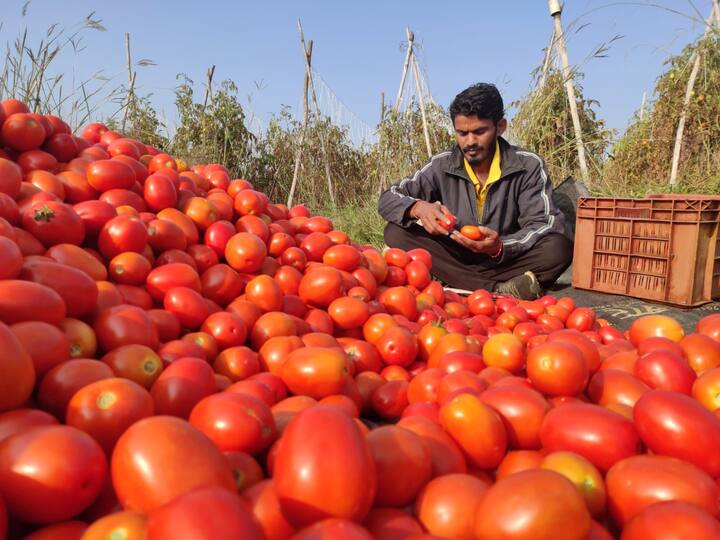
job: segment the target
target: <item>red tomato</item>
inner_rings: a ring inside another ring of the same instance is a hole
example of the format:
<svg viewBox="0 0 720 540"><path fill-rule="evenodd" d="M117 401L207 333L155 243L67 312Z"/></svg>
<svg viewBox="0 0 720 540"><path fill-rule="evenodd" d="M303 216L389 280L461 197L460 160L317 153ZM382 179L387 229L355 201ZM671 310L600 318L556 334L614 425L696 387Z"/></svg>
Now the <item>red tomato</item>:
<svg viewBox="0 0 720 540"><path fill-rule="evenodd" d="M577 330L581 332L591 330L595 321L595 313L593 309L589 308L574 308L569 315L565 322L566 328Z"/></svg>
<svg viewBox="0 0 720 540"><path fill-rule="evenodd" d="M406 377L402 379L394 379L387 378L385 383L380 385L372 392L371 401L371 405L374 412L384 419L390 419L399 418L408 404L407 393L409 375L405 372ZM402 370L399 366L392 366L398 368Z"/></svg>
<svg viewBox="0 0 720 540"><path fill-rule="evenodd" d="M488 405L484 403L476 396L465 393L456 396L440 408L440 419L443 426L464 451L472 464L480 468L488 469L496 467L502 460L507 448L507 433L500 415Z"/></svg>
<svg viewBox="0 0 720 540"><path fill-rule="evenodd" d="M619 414L600 406L581 403L569 403L553 409L547 413L541 427L540 438L544 448L549 451L567 450L580 454L604 472L617 462L638 453L640 446L640 439L633 423Z"/></svg>
<svg viewBox="0 0 720 540"><path fill-rule="evenodd" d="M151 393L155 406L156 413L162 415L171 415L187 419L195 405L205 397L215 393L217 389L212 369L206 361L195 358L181 358L171 363L160 375L151 388Z"/></svg>
<svg viewBox="0 0 720 540"><path fill-rule="evenodd" d="M422 533L423 529L419 522L405 511L392 508L376 508L371 510L363 523L375 540L406 540L413 538Z"/></svg>
<svg viewBox="0 0 720 540"><path fill-rule="evenodd" d="M260 238L253 234L241 232L231 237L227 242L224 255L229 265L238 271L247 273L257 271L261 266L264 259L267 255L267 248Z"/></svg>
<svg viewBox="0 0 720 540"><path fill-rule="evenodd" d="M118 498L125 508L145 512L151 511L200 486L215 486L234 492L235 485L229 463L210 440L184 420L165 416L155 416L135 423L120 437L112 456L112 479Z"/></svg>
<svg viewBox="0 0 720 540"><path fill-rule="evenodd" d="M641 397L635 405L633 412L636 427L644 443L655 453L680 458L701 468L713 477L720 476L720 454L717 450L720 446L720 419L713 414L692 398L678 393L661 390L653 390Z"/></svg>
<svg viewBox="0 0 720 540"><path fill-rule="evenodd" d="M641 380L652 388L690 394L693 384L697 377L695 372L684 358L670 351L656 350L643 355L635 364L635 375Z"/></svg>
<svg viewBox="0 0 720 540"><path fill-rule="evenodd" d="M348 376L347 357L343 352L336 349L313 347L305 347L293 351L287 356L280 368L279 374L283 381L293 393L309 396L318 399L331 395L340 393Z"/></svg>
<svg viewBox="0 0 720 540"><path fill-rule="evenodd" d="M41 426L58 425L57 419L51 415L38 409L26 408L28 409L17 409L0 414L0 442L12 435L16 433L23 432L35 427Z"/></svg>
<svg viewBox="0 0 720 540"><path fill-rule="evenodd" d="M47 201L34 204L23 214L23 228L34 235L47 247L62 243L81 245L85 236L85 227L82 220L72 207L60 202Z"/></svg>
<svg viewBox="0 0 720 540"><path fill-rule="evenodd" d="M274 465L274 484L282 512L289 522L297 526L304 526L330 516L361 521L366 516L375 497L376 489L375 465L367 442L351 418L333 406L316 405L300 412L290 423L280 441Z"/></svg>
<svg viewBox="0 0 720 540"><path fill-rule="evenodd" d="M527 369L528 377L535 387L545 394L555 396L566 396L577 395L583 391L588 381L589 371L587 363L580 350L572 344L560 341L543 343L531 349L527 358Z"/></svg>
<svg viewBox="0 0 720 540"><path fill-rule="evenodd" d="M617 369L602 369L595 374L590 381L587 388L587 394L593 402L601 405L620 404L633 407L639 398L650 390L648 386L631 374Z"/></svg>
<svg viewBox="0 0 720 540"><path fill-rule="evenodd" d="M466 539L471 540L475 538L475 515L478 504L489 488L490 484L474 476L467 474L447 474L431 480L420 494L415 503L415 513L419 521L429 533L444 538Z"/></svg>
<svg viewBox="0 0 720 540"><path fill-rule="evenodd" d="M701 334L690 334L682 339L679 344L682 352L687 360L690 367L699 375L710 369L720 367L720 343L716 340L708 336Z"/></svg>
<svg viewBox="0 0 720 540"><path fill-rule="evenodd" d="M231 392L224 392L206 397L197 403L191 412L189 420L191 424L210 438L222 452L233 451L242 451L254 455L258 454L268 448L274 441L277 435L275 423L269 407L266 403L249 395Z"/></svg>
<svg viewBox="0 0 720 540"><path fill-rule="evenodd" d="M46 373L39 386L38 393L38 402L41 407L59 419L64 419L67 406L73 395L84 386L99 380L113 377L114 373L109 366L97 360L83 359L74 359L59 364Z"/></svg>
<svg viewBox="0 0 720 540"><path fill-rule="evenodd" d="M106 259L110 259L124 252L135 252L142 253L148 243L148 234L147 229L143 222L136 218L126 215L118 215L105 223L100 232L98 238L98 249Z"/></svg>
<svg viewBox="0 0 720 540"><path fill-rule="evenodd" d="M156 213L166 208L174 208L177 204L177 191L175 186L171 180L164 176L155 174L148 177L144 183L144 199L150 209Z"/></svg>
<svg viewBox="0 0 720 540"><path fill-rule="evenodd" d="M46 256L63 265L70 266L82 271L91 277L94 281L104 281L108 279L107 270L102 262L95 256L88 251L78 246L70 244L62 243L52 247L46 252Z"/></svg>
<svg viewBox="0 0 720 540"><path fill-rule="evenodd" d="M544 457L540 465L542 469L550 470L560 473L573 483L582 495L589 510L593 516L598 516L605 510L606 496L606 490L603 477L596 467L585 458L572 452L554 452Z"/></svg>
<svg viewBox="0 0 720 540"><path fill-rule="evenodd" d="M113 512L105 516L92 523L87 529L81 540L106 540L113 537L125 534L128 540L146 537L147 520L147 516L138 512L130 511Z"/></svg>
<svg viewBox="0 0 720 540"><path fill-rule="evenodd" d="M707 409L713 411L720 408L720 369L716 368L705 372L696 379L692 388L692 397Z"/></svg>
<svg viewBox="0 0 720 540"><path fill-rule="evenodd" d="M123 345L132 344L145 345L152 349L156 349L158 345L158 338L157 329L146 311L134 306L121 305L103 310L95 321L93 327L100 346L104 351L110 351Z"/></svg>
<svg viewBox="0 0 720 540"><path fill-rule="evenodd" d="M86 173L88 184L93 188L100 192L104 192L113 189L131 189L136 181L135 171L128 165L118 160L108 159L96 160L88 166Z"/></svg>
<svg viewBox="0 0 720 540"><path fill-rule="evenodd" d="M695 540L712 540L720 537L720 523L710 514L694 505L681 501L667 501L650 505L634 517L624 528L622 534L622 540L645 540L651 538L691 538Z"/></svg>
<svg viewBox="0 0 720 540"><path fill-rule="evenodd" d="M372 535L364 528L349 520L332 518L320 521L302 530L292 537L295 540L321 540L331 538L335 540L373 540Z"/></svg>
<svg viewBox="0 0 720 540"><path fill-rule="evenodd" d="M54 366L70 359L70 343L60 329L53 325L38 321L27 321L14 324L10 328L25 349L31 355L36 374L39 378ZM42 339L37 338L42 335Z"/></svg>
<svg viewBox="0 0 720 540"><path fill-rule="evenodd" d="M684 461L670 457L653 455L642 455L624 459L613 466L606 475L606 482L609 510L616 523L622 527L645 508L655 503L668 500L684 501L698 506L717 518L720 513L720 506L718 500L720 489L714 480L697 467Z"/></svg>
<svg viewBox="0 0 720 540"><path fill-rule="evenodd" d="M545 456L541 451L531 450L515 450L507 453L498 467L496 473L496 480L500 480L505 477L518 472L526 470L536 469L540 468L541 463Z"/></svg>
<svg viewBox="0 0 720 540"><path fill-rule="evenodd" d="M417 317L417 307L414 296L410 290L405 287L398 286L386 289L378 295L378 299L387 309L390 314L399 314L404 316L413 322Z"/></svg>
<svg viewBox="0 0 720 540"><path fill-rule="evenodd" d="M52 425L32 428L9 437L0 444L0 491L11 515L27 523L51 523L69 519L89 507L98 495L107 477L107 462L99 445L88 435L73 427Z"/></svg>
<svg viewBox="0 0 720 540"><path fill-rule="evenodd" d="M41 122L30 113L15 113L8 116L2 124L2 138L4 143L14 150L19 151L29 150L39 148L42 144L46 136L46 132Z"/></svg>
<svg viewBox="0 0 720 540"><path fill-rule="evenodd" d="M633 345L638 346L640 342L651 337L664 337L678 343L684 337L684 331L678 322L674 319L670 317L662 315L648 315L635 320L630 327L629 332L629 338Z"/></svg>
<svg viewBox="0 0 720 540"><path fill-rule="evenodd" d="M263 536L247 504L240 496L218 486L199 487L181 494L160 508L155 509L148 515L147 530L147 540L163 540L175 536L178 530L182 531L183 538L189 540L204 540L212 538L240 538L250 540L263 540Z"/></svg>
<svg viewBox="0 0 720 540"><path fill-rule="evenodd" d="M480 240L484 238L484 234L480 231L479 227L472 225L465 225L460 229L460 233L470 239L476 241Z"/></svg>
<svg viewBox="0 0 720 540"><path fill-rule="evenodd" d="M527 470L508 476L491 486L480 500L476 511L475 536L476 540L487 540L499 538L514 538L566 540L586 540L590 527L591 518L581 494L566 478L556 472L543 470Z"/></svg>
<svg viewBox="0 0 720 540"><path fill-rule="evenodd" d="M163 364L159 356L150 348L144 345L136 344L130 344L117 347L102 357L102 362L110 367L116 376L129 379L139 384L145 388L150 389L160 374L163 368Z"/></svg>
<svg viewBox="0 0 720 540"><path fill-rule="evenodd" d="M148 391L133 381L122 378L110 378L94 382L80 389L69 402L66 417L66 423L87 433L93 437L109 456L120 435L131 425L139 420L154 415L153 401Z"/></svg>
<svg viewBox="0 0 720 540"><path fill-rule="evenodd" d="M351 329L361 327L369 317L369 308L366 302L350 297L341 297L332 301L328 307L328 313L337 327L344 329Z"/></svg>
<svg viewBox="0 0 720 540"><path fill-rule="evenodd" d="M395 326L387 329L375 343L379 353L384 362L389 365L409 366L416 359L418 352L418 344L416 336L405 328L399 326Z"/></svg>
<svg viewBox="0 0 720 540"><path fill-rule="evenodd" d="M23 279L44 285L56 291L62 298L67 308L67 315L76 318L81 318L89 315L94 312L98 297L98 290L95 281L84 272L68 266L51 262L26 262L23 266L20 276Z"/></svg>
<svg viewBox="0 0 720 540"><path fill-rule="evenodd" d="M12 199L16 199L20 193L22 182L22 174L23 172L19 166L14 162L4 158L0 158L0 192L7 195Z"/></svg>
<svg viewBox="0 0 720 540"><path fill-rule="evenodd" d="M526 355L524 343L517 337L511 334L496 334L488 339L482 347L484 365L505 369L513 373L519 373L525 366Z"/></svg>
<svg viewBox="0 0 720 540"><path fill-rule="evenodd" d="M500 415L504 422L508 436L508 443L511 448L528 449L538 449L542 447L540 439L540 431L544 417L550 411L551 406L541 394L533 390L519 386L493 386L483 392L480 396L480 400L494 408Z"/></svg>
<svg viewBox="0 0 720 540"><path fill-rule="evenodd" d="M311 306L325 308L329 306L331 302L342 295L345 289L342 276L338 270L331 267L324 266L313 269L305 274L300 282L298 290L298 294L305 303Z"/></svg>
<svg viewBox="0 0 720 540"><path fill-rule="evenodd" d="M209 311L208 306L204 299L199 293L192 289L187 287L172 287L165 295L163 301L163 305L166 310L174 314L178 319L183 327L191 329L198 329L209 315Z"/></svg>
<svg viewBox="0 0 720 540"><path fill-rule="evenodd" d="M377 488L374 505L379 506L404 507L414 501L420 491L430 479L432 474L431 455L422 438L411 431L394 426L383 426L373 430L368 434L367 441L375 463Z"/></svg>
<svg viewBox="0 0 720 540"><path fill-rule="evenodd" d="M0 321L9 324L32 320L42 321L55 325L60 324L66 315L66 307L63 298L53 289L47 286L29 281L8 279L0 281Z"/></svg>

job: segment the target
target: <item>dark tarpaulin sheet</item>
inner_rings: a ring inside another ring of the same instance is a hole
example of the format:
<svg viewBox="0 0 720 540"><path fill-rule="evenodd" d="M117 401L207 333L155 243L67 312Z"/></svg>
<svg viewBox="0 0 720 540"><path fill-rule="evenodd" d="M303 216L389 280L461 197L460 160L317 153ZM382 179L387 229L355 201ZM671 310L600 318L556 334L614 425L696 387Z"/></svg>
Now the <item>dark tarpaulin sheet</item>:
<svg viewBox="0 0 720 540"><path fill-rule="evenodd" d="M628 297L572 288L568 285L557 284L546 292L557 297L567 296L575 300L577 305L595 309L598 318L604 318L622 330L627 330L634 320L645 315L664 315L672 317L680 322L686 334L693 332L698 321L706 316L720 311L720 302L714 302L691 308L685 308Z"/></svg>

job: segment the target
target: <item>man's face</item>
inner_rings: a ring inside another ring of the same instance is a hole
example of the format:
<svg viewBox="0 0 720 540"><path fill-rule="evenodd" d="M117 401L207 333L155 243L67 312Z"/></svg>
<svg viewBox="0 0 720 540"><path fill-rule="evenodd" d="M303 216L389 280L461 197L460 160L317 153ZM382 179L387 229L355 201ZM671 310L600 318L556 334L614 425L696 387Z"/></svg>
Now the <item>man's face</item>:
<svg viewBox="0 0 720 540"><path fill-rule="evenodd" d="M454 119L454 124L456 140L466 159L470 165L479 165L484 161L489 159L492 151L494 150L497 138L504 132L508 122L504 119L500 120L496 125L494 121L490 119L473 116L456 115Z"/></svg>

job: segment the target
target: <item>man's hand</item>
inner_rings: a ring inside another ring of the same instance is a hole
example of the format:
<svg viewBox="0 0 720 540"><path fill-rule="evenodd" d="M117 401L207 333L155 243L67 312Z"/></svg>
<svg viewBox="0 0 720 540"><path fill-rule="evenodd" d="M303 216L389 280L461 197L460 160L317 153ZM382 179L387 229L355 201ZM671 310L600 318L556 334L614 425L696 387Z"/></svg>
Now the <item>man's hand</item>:
<svg viewBox="0 0 720 540"><path fill-rule="evenodd" d="M502 242L497 232L489 228L480 226L479 229L484 236L481 240L471 240L457 231L452 232L451 237L453 240L470 250L477 253L482 253L493 256L501 249Z"/></svg>
<svg viewBox="0 0 720 540"><path fill-rule="evenodd" d="M419 219L422 225L427 232L434 235L448 235L449 231L441 226L440 222L447 222L447 214L451 215L449 211L445 206L438 203L431 203L424 201L418 201L410 208L409 215L415 219Z"/></svg>

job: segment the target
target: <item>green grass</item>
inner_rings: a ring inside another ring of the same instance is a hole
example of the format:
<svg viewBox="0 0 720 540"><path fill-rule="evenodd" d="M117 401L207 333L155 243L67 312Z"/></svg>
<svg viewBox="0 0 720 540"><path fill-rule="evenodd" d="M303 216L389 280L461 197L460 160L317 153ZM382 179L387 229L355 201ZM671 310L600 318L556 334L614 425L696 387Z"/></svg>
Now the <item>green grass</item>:
<svg viewBox="0 0 720 540"><path fill-rule="evenodd" d="M358 201L335 208L329 207L312 208L316 212L326 216L333 220L335 228L348 234L351 239L360 244L370 244L380 248L384 245L383 234L385 222L378 212L376 199Z"/></svg>

